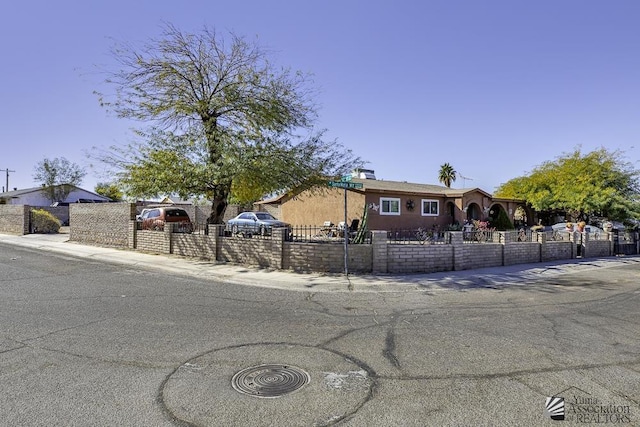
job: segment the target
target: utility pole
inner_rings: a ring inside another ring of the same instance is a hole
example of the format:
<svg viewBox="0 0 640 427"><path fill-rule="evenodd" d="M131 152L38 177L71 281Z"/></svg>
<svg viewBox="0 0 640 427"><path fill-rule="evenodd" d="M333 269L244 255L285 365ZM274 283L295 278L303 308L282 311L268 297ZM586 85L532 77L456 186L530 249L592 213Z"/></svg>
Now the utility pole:
<svg viewBox="0 0 640 427"><path fill-rule="evenodd" d="M0 170L0 172L6 172L6 184L5 191L8 192L9 190L9 173L12 172L16 172L15 170L11 170L8 168L6 169Z"/></svg>

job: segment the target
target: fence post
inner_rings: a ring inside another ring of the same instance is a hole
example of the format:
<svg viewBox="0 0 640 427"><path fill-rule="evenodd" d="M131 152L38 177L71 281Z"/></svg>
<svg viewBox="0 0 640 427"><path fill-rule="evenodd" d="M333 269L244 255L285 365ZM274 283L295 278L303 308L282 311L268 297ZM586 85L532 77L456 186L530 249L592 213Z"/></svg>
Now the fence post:
<svg viewBox="0 0 640 427"><path fill-rule="evenodd" d="M137 221L135 220L130 220L129 224L128 235L128 248L131 249L136 249L137 247Z"/></svg>
<svg viewBox="0 0 640 427"><path fill-rule="evenodd" d="M23 216L22 231L22 235L30 234L32 232L31 227L31 206L27 205L23 205Z"/></svg>
<svg viewBox="0 0 640 427"><path fill-rule="evenodd" d="M388 273L388 258L387 231L371 231L372 239L372 273Z"/></svg>
<svg viewBox="0 0 640 427"><path fill-rule="evenodd" d="M577 246L578 250L578 254L583 258L587 258L588 254L588 247L589 233L581 232L580 233L579 231L574 233L574 237L576 237Z"/></svg>
<svg viewBox="0 0 640 427"><path fill-rule="evenodd" d="M453 271L459 271L464 270L465 265L464 258L464 250L463 232L457 231L450 232L451 238L451 244L453 248Z"/></svg>
<svg viewBox="0 0 640 427"><path fill-rule="evenodd" d="M545 232L536 232L536 240L539 244L539 254L540 254L539 258L539 262L542 262L546 260L548 256L547 235ZM533 234L532 236L532 242L533 240Z"/></svg>
<svg viewBox="0 0 640 427"><path fill-rule="evenodd" d="M212 229L213 231L213 237L215 240L215 247L216 249L215 260L218 261L221 259L222 248L224 239L224 234L226 227L224 224L216 224L218 225L208 224L208 228L210 234ZM211 233L208 237L211 238Z"/></svg>
<svg viewBox="0 0 640 427"><path fill-rule="evenodd" d="M283 269L284 246L285 238L289 232L288 228L284 227L277 228L272 228L272 245L271 252L273 255L273 260L275 263L275 265L271 265L272 268Z"/></svg>
<svg viewBox="0 0 640 427"><path fill-rule="evenodd" d="M172 230L173 228L171 223L165 223L164 228L164 233L163 252L166 253L171 254L172 252L173 247L172 240Z"/></svg>

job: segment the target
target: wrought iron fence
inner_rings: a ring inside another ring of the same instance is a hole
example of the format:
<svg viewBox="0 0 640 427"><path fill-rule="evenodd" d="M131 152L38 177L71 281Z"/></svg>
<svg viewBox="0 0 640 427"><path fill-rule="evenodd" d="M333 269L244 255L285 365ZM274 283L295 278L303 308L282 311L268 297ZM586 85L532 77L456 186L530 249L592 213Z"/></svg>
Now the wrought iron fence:
<svg viewBox="0 0 640 427"><path fill-rule="evenodd" d="M488 243L498 241L494 238L498 237L498 232L494 230L487 230L475 229L463 231L463 243Z"/></svg>
<svg viewBox="0 0 640 427"><path fill-rule="evenodd" d="M533 232L529 229L522 228L518 230L517 229L516 241L519 242L531 242L536 240L537 239L537 235L534 236Z"/></svg>
<svg viewBox="0 0 640 427"><path fill-rule="evenodd" d="M442 231L424 228L418 228L416 229L392 229L387 232L387 242L391 244L445 244L450 243L450 233L446 231Z"/></svg>
<svg viewBox="0 0 640 427"><path fill-rule="evenodd" d="M333 226L294 226L291 231L290 241L296 242L313 243L344 243L345 227ZM350 232L347 228L347 233L350 243L355 244L359 244L363 243L367 244L371 244L371 234L369 231L361 232Z"/></svg>

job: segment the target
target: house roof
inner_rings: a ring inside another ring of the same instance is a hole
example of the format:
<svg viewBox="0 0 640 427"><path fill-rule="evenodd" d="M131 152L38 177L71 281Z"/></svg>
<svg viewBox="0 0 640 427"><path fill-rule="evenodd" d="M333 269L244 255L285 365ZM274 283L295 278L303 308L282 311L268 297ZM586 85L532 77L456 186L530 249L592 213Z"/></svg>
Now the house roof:
<svg viewBox="0 0 640 427"><path fill-rule="evenodd" d="M452 198L455 197L461 197L468 193L475 192L479 192L488 197L492 197L492 195L478 188L474 188L454 189L439 185L412 183L406 182L369 179L352 178L351 182L362 184L362 189L350 189L349 191L359 192L360 193L369 191L379 193L387 193L396 195L401 194L405 194L431 196ZM286 199L294 195L290 193L284 193L284 194L257 202L259 204L268 204L282 202Z"/></svg>
<svg viewBox="0 0 640 427"><path fill-rule="evenodd" d="M396 193L424 194L424 195L448 197L460 197L465 194L471 192L480 192L490 197L490 194L478 188L453 189L445 186L428 184L411 183L407 182L364 179L358 179L354 178L351 182L363 183L363 191L370 191Z"/></svg>
<svg viewBox="0 0 640 427"><path fill-rule="evenodd" d="M34 193L42 191L45 187L40 186L36 187L28 188L6 192L0 194L0 198L6 198L4 199L12 198L16 198L27 194ZM88 190L72 185L71 186L76 190L80 190L92 194L101 199L109 200L109 198Z"/></svg>

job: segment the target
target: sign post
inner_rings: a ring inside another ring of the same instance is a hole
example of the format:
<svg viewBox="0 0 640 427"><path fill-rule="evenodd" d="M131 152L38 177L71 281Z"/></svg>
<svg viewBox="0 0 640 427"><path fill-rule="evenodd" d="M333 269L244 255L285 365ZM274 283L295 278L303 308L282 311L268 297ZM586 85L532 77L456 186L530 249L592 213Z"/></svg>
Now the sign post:
<svg viewBox="0 0 640 427"><path fill-rule="evenodd" d="M344 241L344 272L348 277L348 246L349 236L347 222L347 189L359 189L363 188L363 183L351 182L351 175L343 175L340 181L329 181L328 186L334 188L344 188L344 227L343 231Z"/></svg>

